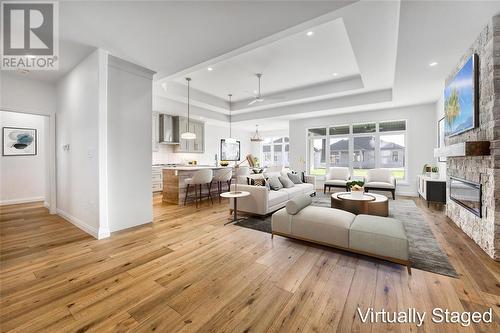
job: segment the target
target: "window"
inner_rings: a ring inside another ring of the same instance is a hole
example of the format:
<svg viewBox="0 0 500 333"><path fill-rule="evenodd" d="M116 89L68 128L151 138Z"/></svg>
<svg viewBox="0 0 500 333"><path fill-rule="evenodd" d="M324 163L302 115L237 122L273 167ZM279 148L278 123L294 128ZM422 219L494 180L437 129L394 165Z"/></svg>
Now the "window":
<svg viewBox="0 0 500 333"><path fill-rule="evenodd" d="M406 148L405 143L405 134L380 135L380 167L386 168L390 168L395 178L400 179L405 179L405 152Z"/></svg>
<svg viewBox="0 0 500 333"><path fill-rule="evenodd" d="M406 179L406 120L401 120L376 123L366 123L347 125L337 125L328 127L308 129L308 167L311 174L320 176L325 175L328 168L337 166L350 168L353 177L364 177L369 169L378 168L386 168L391 169L392 173L396 179Z"/></svg>
<svg viewBox="0 0 500 333"><path fill-rule="evenodd" d="M376 167L375 158L375 154L376 140L375 136L358 136L353 138L353 175L356 176L363 177L367 175L367 170L372 169Z"/></svg>
<svg viewBox="0 0 500 333"><path fill-rule="evenodd" d="M365 124L355 124L352 126L353 130L352 134L367 133L371 133L376 132L376 124L374 123L369 123Z"/></svg>
<svg viewBox="0 0 500 333"><path fill-rule="evenodd" d="M330 166L349 167L349 137L330 137L329 144L330 142Z"/></svg>
<svg viewBox="0 0 500 333"><path fill-rule="evenodd" d="M261 147L261 159L260 167L281 166L289 166L289 137L271 137L269 138L264 138Z"/></svg>
<svg viewBox="0 0 500 333"><path fill-rule="evenodd" d="M320 176L325 175L327 162L326 160L327 140L326 136L327 130L326 128L320 128L318 129L309 129L308 133L309 141L309 145L308 149L310 153L309 154L309 173L313 175L318 175Z"/></svg>

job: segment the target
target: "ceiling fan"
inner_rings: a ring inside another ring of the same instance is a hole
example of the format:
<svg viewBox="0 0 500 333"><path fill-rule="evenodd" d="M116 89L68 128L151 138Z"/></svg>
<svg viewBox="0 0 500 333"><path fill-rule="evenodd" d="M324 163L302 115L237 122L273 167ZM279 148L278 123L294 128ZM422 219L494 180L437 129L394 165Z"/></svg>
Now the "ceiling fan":
<svg viewBox="0 0 500 333"><path fill-rule="evenodd" d="M264 98L261 93L261 79L263 75L262 73L256 73L255 76L257 77L258 81L258 90L254 91L254 99L248 103L249 106L259 102L264 102ZM281 98L269 98L266 100L280 100L285 99L280 97Z"/></svg>
<svg viewBox="0 0 500 333"><path fill-rule="evenodd" d="M264 100L264 99L261 94L261 81L262 73L258 73L256 74L255 74L258 79L258 93L256 94L255 95L253 100L248 103L248 105L252 105L258 102L263 102Z"/></svg>

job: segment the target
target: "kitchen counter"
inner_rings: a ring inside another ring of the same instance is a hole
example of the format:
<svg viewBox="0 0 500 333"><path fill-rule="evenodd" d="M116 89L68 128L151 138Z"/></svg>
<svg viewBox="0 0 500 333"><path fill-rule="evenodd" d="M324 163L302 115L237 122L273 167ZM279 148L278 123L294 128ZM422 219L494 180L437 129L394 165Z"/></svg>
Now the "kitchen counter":
<svg viewBox="0 0 500 333"><path fill-rule="evenodd" d="M163 201L169 203L183 205L187 186L185 183L185 179L190 178L194 175L196 171L204 169L210 169L214 170L225 169L229 169L228 171L234 168L229 166L225 167L219 166L220 167L203 165L195 166L163 166L157 165L153 167L161 167L163 175ZM203 195L207 193L206 186L202 186Z"/></svg>

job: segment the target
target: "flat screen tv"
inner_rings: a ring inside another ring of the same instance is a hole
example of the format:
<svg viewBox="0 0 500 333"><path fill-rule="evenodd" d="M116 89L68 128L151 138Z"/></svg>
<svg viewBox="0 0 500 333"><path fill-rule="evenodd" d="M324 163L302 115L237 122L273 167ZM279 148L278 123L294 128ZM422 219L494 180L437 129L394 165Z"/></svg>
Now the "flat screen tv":
<svg viewBox="0 0 500 333"><path fill-rule="evenodd" d="M221 146L220 148L221 152L220 157L221 155L221 161L239 161L240 159L240 141L232 142L228 142L224 139L221 139Z"/></svg>
<svg viewBox="0 0 500 333"><path fill-rule="evenodd" d="M444 95L445 129L445 136L453 136L465 132L478 126L478 113L479 109L478 92L478 56L474 53L466 62L454 77L450 80L445 88Z"/></svg>

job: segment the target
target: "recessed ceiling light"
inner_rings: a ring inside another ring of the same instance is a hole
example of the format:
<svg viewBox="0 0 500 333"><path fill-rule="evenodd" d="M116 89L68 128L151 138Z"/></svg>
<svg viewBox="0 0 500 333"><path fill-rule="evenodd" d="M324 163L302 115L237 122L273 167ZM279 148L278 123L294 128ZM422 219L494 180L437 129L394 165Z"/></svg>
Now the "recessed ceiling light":
<svg viewBox="0 0 500 333"><path fill-rule="evenodd" d="M431 67L433 67L437 65L439 63L435 62L432 62L428 65Z"/></svg>
<svg viewBox="0 0 500 333"><path fill-rule="evenodd" d="M314 35L314 32L313 31L309 31L305 34L308 36L310 36Z"/></svg>
<svg viewBox="0 0 500 333"><path fill-rule="evenodd" d="M207 70L209 71L213 71L213 68L212 67L208 67Z"/></svg>
<svg viewBox="0 0 500 333"><path fill-rule="evenodd" d="M337 75L338 77L338 73L333 73L332 75L336 77Z"/></svg>

